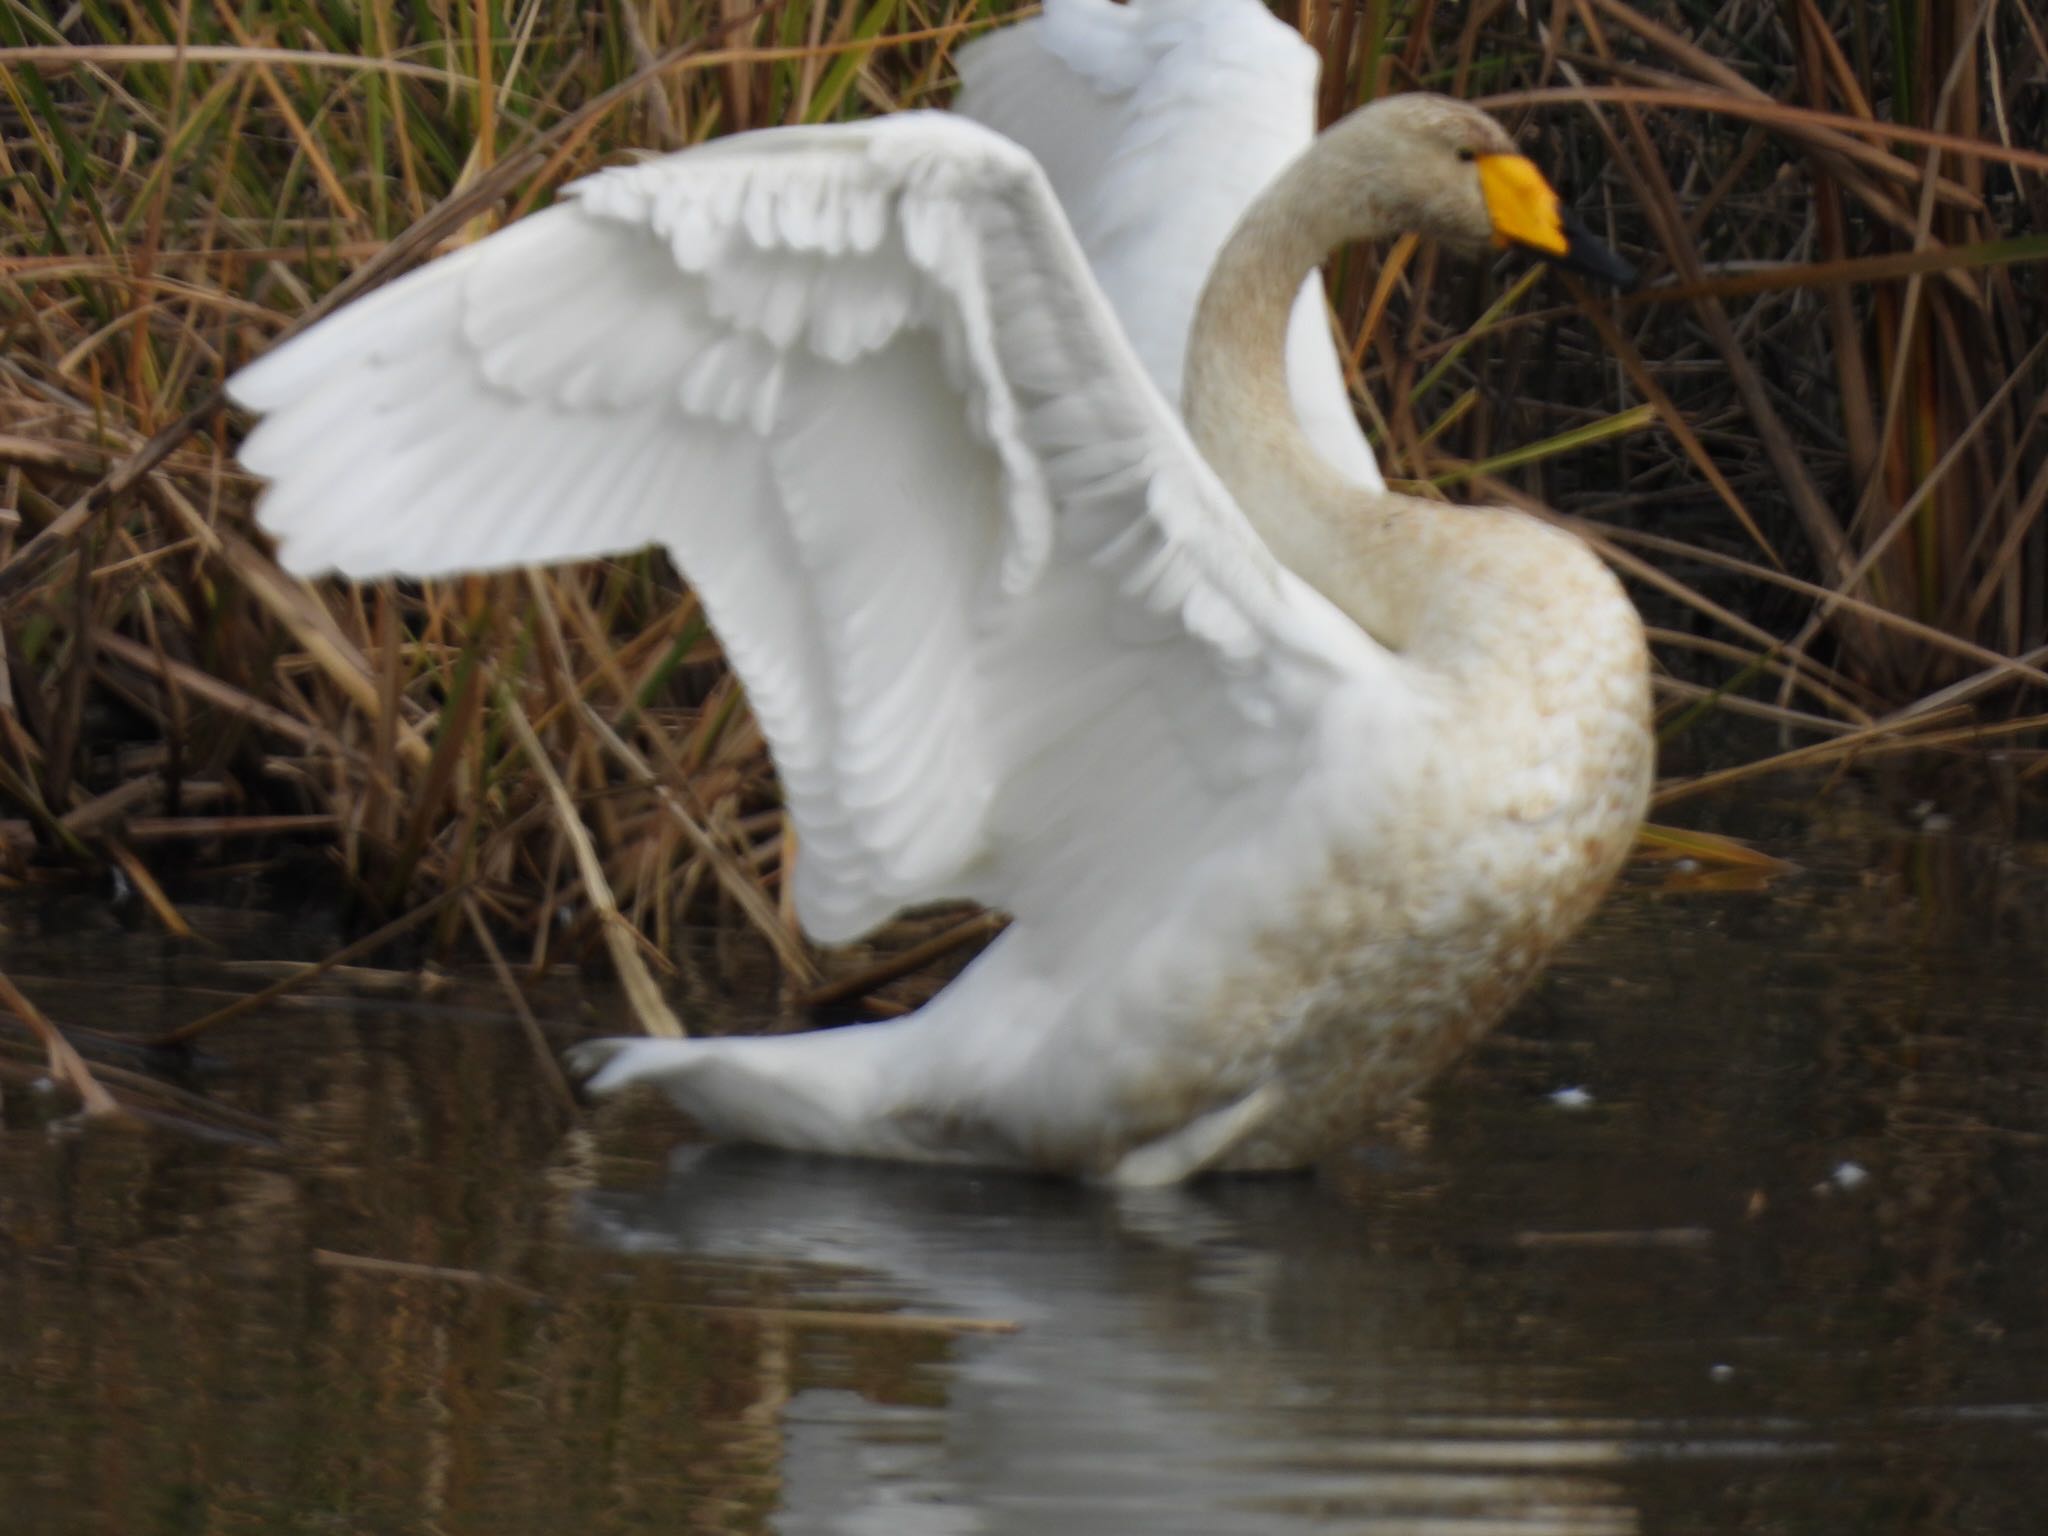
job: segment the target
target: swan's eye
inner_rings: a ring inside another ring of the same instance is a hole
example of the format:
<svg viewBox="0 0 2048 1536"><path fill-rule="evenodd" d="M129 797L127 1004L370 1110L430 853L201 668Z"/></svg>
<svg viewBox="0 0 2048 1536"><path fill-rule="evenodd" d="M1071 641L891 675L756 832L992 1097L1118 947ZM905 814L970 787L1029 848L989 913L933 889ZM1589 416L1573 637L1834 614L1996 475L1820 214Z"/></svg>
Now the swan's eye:
<svg viewBox="0 0 2048 1536"><path fill-rule="evenodd" d="M1476 153L1471 147L1461 147L1456 152L1457 157L1460 161L1471 162L1476 159Z"/></svg>

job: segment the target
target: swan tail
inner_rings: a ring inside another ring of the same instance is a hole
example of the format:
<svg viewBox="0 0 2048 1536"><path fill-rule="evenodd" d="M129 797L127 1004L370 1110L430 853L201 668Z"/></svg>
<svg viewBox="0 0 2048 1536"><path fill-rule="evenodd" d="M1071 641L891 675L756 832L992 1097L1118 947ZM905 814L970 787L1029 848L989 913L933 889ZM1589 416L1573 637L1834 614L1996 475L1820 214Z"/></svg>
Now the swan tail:
<svg viewBox="0 0 2048 1536"><path fill-rule="evenodd" d="M564 1053L564 1066L583 1091L596 1098L610 1097L636 1083L648 1080L659 1085L668 1074L686 1073L697 1056L698 1041L676 1041L629 1037L608 1037L583 1042Z"/></svg>
<svg viewBox="0 0 2048 1536"><path fill-rule="evenodd" d="M791 1036L677 1040L618 1037L585 1041L564 1055L567 1069L589 1095L608 1098L640 1083L656 1088L713 1138L842 1155L919 1158L935 1155L910 1137L886 1086L891 1076L877 1049L892 1043L882 1033L908 1021Z"/></svg>

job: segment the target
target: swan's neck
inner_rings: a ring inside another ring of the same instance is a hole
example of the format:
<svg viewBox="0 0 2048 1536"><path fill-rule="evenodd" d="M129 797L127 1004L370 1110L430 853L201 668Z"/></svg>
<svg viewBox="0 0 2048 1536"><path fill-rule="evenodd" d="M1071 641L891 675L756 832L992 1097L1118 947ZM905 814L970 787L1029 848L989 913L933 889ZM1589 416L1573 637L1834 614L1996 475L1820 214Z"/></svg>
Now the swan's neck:
<svg viewBox="0 0 2048 1536"><path fill-rule="evenodd" d="M1265 488L1320 494L1339 480L1324 464L1301 429L1288 384L1286 349L1293 304L1306 276L1348 238L1370 239L1385 231L1349 229L1337 210L1356 204L1355 188L1342 195L1331 182L1334 169L1327 135L1290 166L1245 213L1222 248L1202 293L1192 326L1184 378L1183 414L1198 447L1258 522L1251 501L1265 502Z"/></svg>
<svg viewBox="0 0 2048 1536"><path fill-rule="evenodd" d="M1429 508L1405 497L1365 492L1345 480L1316 453L1301 427L1289 389L1286 350L1291 308L1305 278L1340 244L1390 237L1411 223L1357 167L1391 164L1392 145L1383 152L1360 140L1372 131L1356 117L1318 139L1247 211L1222 249L1200 299L1190 337L1183 398L1184 417L1196 444L1275 555L1385 643L1398 647L1404 642L1413 591L1399 568L1363 585L1336 574L1357 571L1362 539L1375 545L1396 567L1414 562L1416 578L1428 574L1413 524L1430 517Z"/></svg>

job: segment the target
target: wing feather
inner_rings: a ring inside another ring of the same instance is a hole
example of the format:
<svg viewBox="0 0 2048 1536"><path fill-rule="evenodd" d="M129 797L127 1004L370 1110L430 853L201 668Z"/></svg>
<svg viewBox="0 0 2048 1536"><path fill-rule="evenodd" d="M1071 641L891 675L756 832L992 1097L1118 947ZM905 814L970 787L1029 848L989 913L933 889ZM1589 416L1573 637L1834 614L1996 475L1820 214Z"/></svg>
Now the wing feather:
<svg viewBox="0 0 2048 1536"><path fill-rule="evenodd" d="M1023 145L1044 167L1101 285L1150 375L1170 401L1179 401L1187 342L1201 288L1228 233L1257 196L1312 140L1320 60L1302 37L1255 0L1046 0L1043 16L992 32L958 51L962 88L954 108ZM1291 393L1309 439L1332 465L1362 487L1384 489L1377 464L1359 429L1328 323L1321 279L1306 282L1291 320L1288 355Z"/></svg>
<svg viewBox="0 0 2048 1536"><path fill-rule="evenodd" d="M819 938L850 939L910 902L960 895L1043 916L1124 867L1178 868L1296 788L1332 697L1381 675L1385 656L1273 560L1205 466L1118 330L1037 166L1011 144L959 118L915 113L859 126L755 134L591 178L562 202L339 313L237 375L233 395L262 416L243 457L273 482L258 510L293 570L426 576L667 546L700 595L774 752L799 838L797 909Z"/></svg>

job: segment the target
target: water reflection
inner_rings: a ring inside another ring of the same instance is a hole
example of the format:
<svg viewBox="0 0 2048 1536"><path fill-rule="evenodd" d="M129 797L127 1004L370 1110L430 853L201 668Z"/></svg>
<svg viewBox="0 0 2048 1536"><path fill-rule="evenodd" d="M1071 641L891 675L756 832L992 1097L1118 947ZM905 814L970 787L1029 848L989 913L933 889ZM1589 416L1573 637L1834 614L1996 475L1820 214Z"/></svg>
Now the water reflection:
<svg viewBox="0 0 2048 1536"><path fill-rule="evenodd" d="M671 1149L674 1126L643 1106L571 1127L490 992L457 981L430 998L337 999L267 1012L209 1039L187 1082L261 1131L229 1140L66 1125L0 1050L0 1529L61 1532L1034 1532L1980 1532L2032 1536L2048 1493L2048 949L2048 862L2034 843L1857 824L1799 845L1800 872L1766 893L1665 896L1645 871L1493 1044L1409 1120L1321 1179L1228 1182L1136 1197L1042 1181ZM248 978L148 936L116 937L42 908L14 914L5 965L59 1019L140 1031L202 1011ZM226 912L194 915L238 952L305 948L304 932ZM1741 832L1796 813L1759 801Z"/></svg>
<svg viewBox="0 0 2048 1536"><path fill-rule="evenodd" d="M1271 1531L1342 1518L1346 1528L1601 1533L1637 1528L1625 1491L1601 1474L1639 1450L1615 1424L1519 1412L1556 1389L1548 1370L1460 1349L1451 1321L1459 1263L1373 1250L1371 1216L1306 1179L1127 1194L1005 1177L982 1179L746 1154L695 1156L658 1192L593 1197L581 1207L580 1235L618 1252L775 1271L800 1289L801 1325L774 1308L759 1314L778 1354L824 1310L889 1306L910 1312L935 1341L962 1324L935 1370L935 1400L873 1413L843 1385L793 1393L776 1416L786 1532Z"/></svg>

